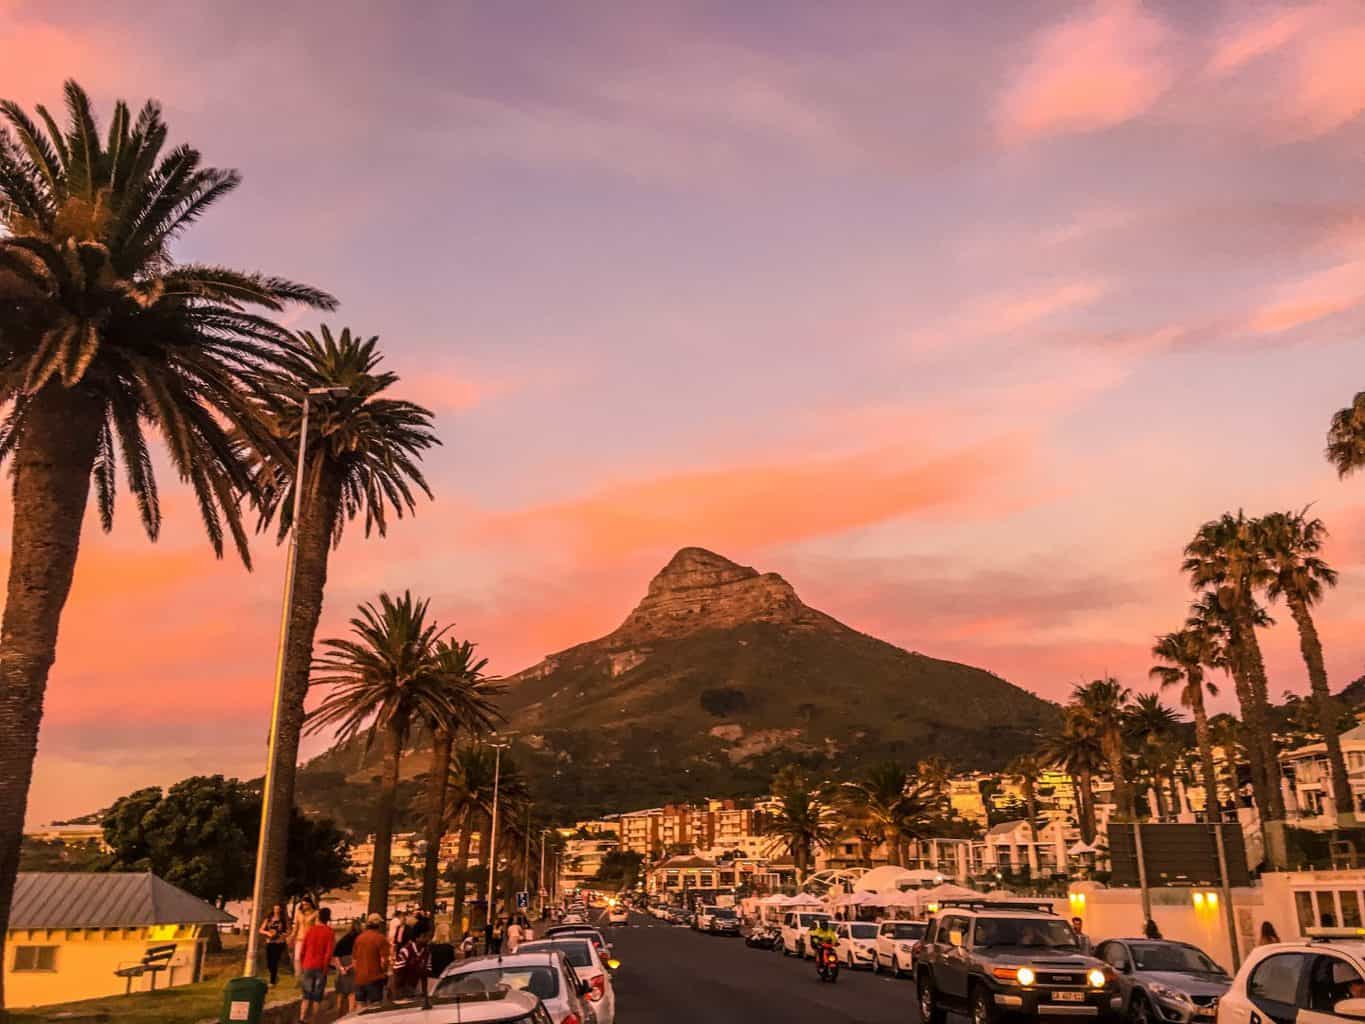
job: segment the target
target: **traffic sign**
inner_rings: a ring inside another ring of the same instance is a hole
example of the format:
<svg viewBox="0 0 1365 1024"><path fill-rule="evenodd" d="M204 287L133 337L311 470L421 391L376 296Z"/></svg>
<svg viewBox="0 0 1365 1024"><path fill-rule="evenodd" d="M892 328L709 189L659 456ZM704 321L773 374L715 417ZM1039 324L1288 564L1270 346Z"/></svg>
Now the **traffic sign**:
<svg viewBox="0 0 1365 1024"><path fill-rule="evenodd" d="M517 892L515 901L517 909L524 910L529 907L529 891L522 890Z"/></svg>

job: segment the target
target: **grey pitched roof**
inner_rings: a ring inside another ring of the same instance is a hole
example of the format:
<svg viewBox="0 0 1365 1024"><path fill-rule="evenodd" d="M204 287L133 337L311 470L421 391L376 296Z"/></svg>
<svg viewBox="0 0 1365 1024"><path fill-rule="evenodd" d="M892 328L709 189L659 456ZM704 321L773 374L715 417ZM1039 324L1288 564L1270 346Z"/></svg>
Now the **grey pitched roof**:
<svg viewBox="0 0 1365 1024"><path fill-rule="evenodd" d="M164 924L205 924L234 921L234 917L150 873L90 873L20 872L17 879L9 922L9 929L128 927Z"/></svg>

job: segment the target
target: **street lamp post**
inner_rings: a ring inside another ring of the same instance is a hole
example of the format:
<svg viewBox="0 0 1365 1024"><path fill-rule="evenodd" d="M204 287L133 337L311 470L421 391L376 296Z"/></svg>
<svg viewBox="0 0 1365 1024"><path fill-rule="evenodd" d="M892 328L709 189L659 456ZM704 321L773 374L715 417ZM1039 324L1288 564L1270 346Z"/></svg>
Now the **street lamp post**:
<svg viewBox="0 0 1365 1024"><path fill-rule="evenodd" d="M508 742L491 744L495 750L495 772L490 829L490 841L488 855L487 903L485 927L490 933L493 926L494 896L494 889L499 800L500 768L501 751L511 746Z"/></svg>
<svg viewBox="0 0 1365 1024"><path fill-rule="evenodd" d="M280 719L284 694L284 667L288 643L298 551L297 542L301 516L311 397L315 395L343 395L349 393L347 388L310 388L303 395L298 454L289 547L287 555L271 720L269 733L267 766L263 782L261 820L255 868L252 901L249 912L247 946L244 975L254 976L258 951L258 930L264 896L265 869L270 831L275 811L273 796Z"/></svg>
<svg viewBox="0 0 1365 1024"><path fill-rule="evenodd" d="M549 829L542 829L540 847L540 866L538 876L538 908L542 916L544 915L547 892L545 876L545 855L546 851L545 840Z"/></svg>

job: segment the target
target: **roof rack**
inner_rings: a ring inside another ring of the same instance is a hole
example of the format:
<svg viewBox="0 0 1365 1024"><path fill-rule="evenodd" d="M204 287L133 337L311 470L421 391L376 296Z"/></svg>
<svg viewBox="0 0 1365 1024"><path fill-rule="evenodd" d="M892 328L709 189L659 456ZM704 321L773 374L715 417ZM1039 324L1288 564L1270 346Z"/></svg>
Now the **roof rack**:
<svg viewBox="0 0 1365 1024"><path fill-rule="evenodd" d="M1365 940L1365 928L1355 927L1316 927L1303 930L1305 935L1310 941L1326 941L1346 939L1355 940Z"/></svg>
<svg viewBox="0 0 1365 1024"><path fill-rule="evenodd" d="M1054 905L1047 901L1009 900L1000 900L976 898L962 898L958 899L945 899L938 901L940 909L949 908L976 910L1004 910L1038 912L1056 916Z"/></svg>

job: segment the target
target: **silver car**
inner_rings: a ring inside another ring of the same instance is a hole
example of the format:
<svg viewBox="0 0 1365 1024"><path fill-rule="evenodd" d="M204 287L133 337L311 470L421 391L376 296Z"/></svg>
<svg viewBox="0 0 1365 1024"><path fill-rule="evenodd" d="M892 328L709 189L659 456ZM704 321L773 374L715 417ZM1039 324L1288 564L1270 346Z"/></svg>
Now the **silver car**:
<svg viewBox="0 0 1365 1024"><path fill-rule="evenodd" d="M1196 946L1180 942L1134 938L1108 940L1098 946L1094 954L1110 964L1118 971L1124 1003L1124 1016L1135 1024L1199 1024L1216 1020L1219 1000L1230 987L1232 978Z"/></svg>

